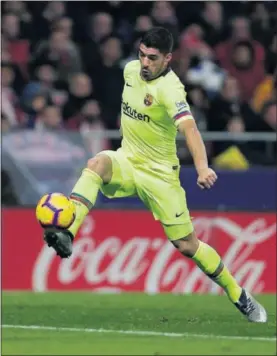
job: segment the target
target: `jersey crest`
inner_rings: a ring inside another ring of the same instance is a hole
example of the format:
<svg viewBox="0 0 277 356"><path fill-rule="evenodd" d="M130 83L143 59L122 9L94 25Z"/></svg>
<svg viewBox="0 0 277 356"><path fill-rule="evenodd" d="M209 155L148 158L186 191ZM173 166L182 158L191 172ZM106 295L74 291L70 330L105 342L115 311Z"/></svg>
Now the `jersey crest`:
<svg viewBox="0 0 277 356"><path fill-rule="evenodd" d="M146 94L145 98L144 99L144 104L147 106L151 106L153 102L153 96L150 94Z"/></svg>

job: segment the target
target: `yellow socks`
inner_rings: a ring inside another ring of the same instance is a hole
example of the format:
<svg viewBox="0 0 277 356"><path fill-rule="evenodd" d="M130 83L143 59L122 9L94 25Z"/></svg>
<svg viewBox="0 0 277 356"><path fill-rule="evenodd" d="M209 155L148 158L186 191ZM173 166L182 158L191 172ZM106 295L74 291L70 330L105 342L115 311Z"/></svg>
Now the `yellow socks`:
<svg viewBox="0 0 277 356"><path fill-rule="evenodd" d="M203 272L220 286L224 289L230 300L234 303L238 301L241 294L242 289L228 270L224 265L221 258L218 254L212 247L205 243L199 241L199 245L198 249L195 254L192 258Z"/></svg>
<svg viewBox="0 0 277 356"><path fill-rule="evenodd" d="M70 200L74 203L76 211L76 217L74 222L68 230L72 233L74 238L79 228L83 222L86 216L91 209L94 205L97 198L98 192L100 187L103 182L100 176L96 173L87 168L86 167L83 171L81 176L74 187L72 192L70 196Z"/></svg>

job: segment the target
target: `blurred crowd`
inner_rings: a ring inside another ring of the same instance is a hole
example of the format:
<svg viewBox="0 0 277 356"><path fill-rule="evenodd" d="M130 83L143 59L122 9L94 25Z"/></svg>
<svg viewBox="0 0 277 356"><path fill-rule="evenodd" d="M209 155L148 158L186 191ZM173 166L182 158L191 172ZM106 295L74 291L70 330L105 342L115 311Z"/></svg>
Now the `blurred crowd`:
<svg viewBox="0 0 277 356"><path fill-rule="evenodd" d="M147 1L137 2L109 1L105 2L91 1L48 2L44 1L3 1L2 5L2 55L1 60L2 98L1 117L2 133L17 128L27 128L35 130L74 130L86 135L94 130L117 129L119 124L124 65L129 61L137 58L139 40L142 34L153 26L162 25L171 31L175 40L172 67L185 85L192 111L201 131L258 132L275 132L277 123L277 105L276 98L277 74L276 70L277 56L277 3L273 1L261 2L250 1L236 2ZM265 157L265 143L236 142L236 146L251 164L272 164L275 157ZM231 143L218 142L208 145L209 155L215 157L227 149ZM104 140L97 149L115 148L117 143Z"/></svg>

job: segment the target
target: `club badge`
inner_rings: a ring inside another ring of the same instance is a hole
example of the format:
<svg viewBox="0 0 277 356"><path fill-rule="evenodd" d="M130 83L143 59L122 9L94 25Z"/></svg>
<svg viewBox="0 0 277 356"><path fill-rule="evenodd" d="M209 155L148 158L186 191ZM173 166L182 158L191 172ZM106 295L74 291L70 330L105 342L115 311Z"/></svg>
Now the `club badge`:
<svg viewBox="0 0 277 356"><path fill-rule="evenodd" d="M151 106L153 102L153 96L149 94L146 94L145 98L144 99L144 104L147 106Z"/></svg>

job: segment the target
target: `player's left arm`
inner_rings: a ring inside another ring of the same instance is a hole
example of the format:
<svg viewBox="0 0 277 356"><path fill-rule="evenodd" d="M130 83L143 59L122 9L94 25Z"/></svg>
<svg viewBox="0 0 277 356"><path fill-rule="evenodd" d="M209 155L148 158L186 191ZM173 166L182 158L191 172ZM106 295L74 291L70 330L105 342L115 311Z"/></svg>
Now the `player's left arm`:
<svg viewBox="0 0 277 356"><path fill-rule="evenodd" d="M171 85L164 85L161 91L161 100L167 111L169 116L173 119L175 125L180 133L184 135L186 139L188 147L193 158L195 167L197 171L198 175L197 183L202 189L209 188L215 183L217 177L214 171L209 168L206 150L202 137L198 129L190 109L189 105L186 100L186 93L183 85L179 80L175 80Z"/></svg>
<svg viewBox="0 0 277 356"><path fill-rule="evenodd" d="M189 120L184 120L179 124L178 129L185 137L189 149L194 161L194 164L198 174L198 178L197 183L201 189L209 188L208 189L212 187L217 179L217 175L213 170L209 168L206 150L202 137L197 127L195 120L193 118Z"/></svg>

